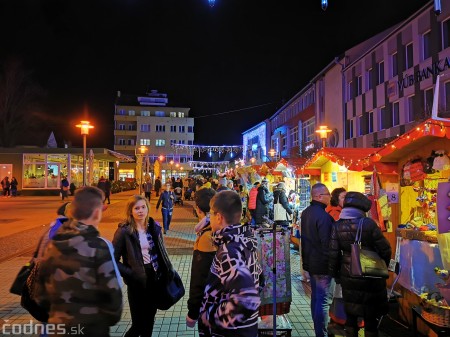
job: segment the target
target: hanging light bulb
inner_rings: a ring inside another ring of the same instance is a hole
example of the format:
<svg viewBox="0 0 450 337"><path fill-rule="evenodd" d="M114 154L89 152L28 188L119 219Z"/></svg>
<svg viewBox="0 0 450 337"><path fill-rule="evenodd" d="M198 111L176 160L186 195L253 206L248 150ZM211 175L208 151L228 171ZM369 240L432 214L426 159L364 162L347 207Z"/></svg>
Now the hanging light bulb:
<svg viewBox="0 0 450 337"><path fill-rule="evenodd" d="M321 0L321 6L324 11L327 9L328 5L328 0Z"/></svg>
<svg viewBox="0 0 450 337"><path fill-rule="evenodd" d="M212 157L212 152L210 150L209 155L209 157Z"/></svg>
<svg viewBox="0 0 450 337"><path fill-rule="evenodd" d="M208 2L210 6L210 7L214 7L215 3L215 0L208 0Z"/></svg>

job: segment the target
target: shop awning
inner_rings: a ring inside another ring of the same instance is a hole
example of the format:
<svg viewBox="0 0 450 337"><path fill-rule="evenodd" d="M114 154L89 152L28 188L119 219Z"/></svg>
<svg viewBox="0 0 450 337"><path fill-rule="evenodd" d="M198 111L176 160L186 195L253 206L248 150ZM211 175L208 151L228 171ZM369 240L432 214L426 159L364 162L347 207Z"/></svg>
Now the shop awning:
<svg viewBox="0 0 450 337"><path fill-rule="evenodd" d="M313 157L304 164L304 168L311 169L320 169L326 162L331 161L345 167L350 170L355 171L361 171L371 164L368 159L370 155L376 152L377 148L323 148L316 153ZM362 160L367 157L366 161ZM373 171L370 167L369 171Z"/></svg>
<svg viewBox="0 0 450 337"><path fill-rule="evenodd" d="M131 157L121 153L111 150L107 149L108 154L118 159L119 161L124 162L134 162L135 160Z"/></svg>
<svg viewBox="0 0 450 337"><path fill-rule="evenodd" d="M439 138L443 138L450 139L450 120L439 120L429 119L395 139L370 155L369 158L373 163L384 162L397 162L400 160L410 156L417 150L421 148L432 140Z"/></svg>

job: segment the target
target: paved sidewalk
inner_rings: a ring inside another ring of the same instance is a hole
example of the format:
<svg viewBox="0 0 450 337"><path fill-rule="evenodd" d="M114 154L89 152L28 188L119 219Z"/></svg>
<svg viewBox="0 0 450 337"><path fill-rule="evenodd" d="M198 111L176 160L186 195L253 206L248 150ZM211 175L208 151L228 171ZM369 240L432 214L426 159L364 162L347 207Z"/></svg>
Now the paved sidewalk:
<svg viewBox="0 0 450 337"><path fill-rule="evenodd" d="M185 324L185 316L187 312L187 304L188 295L193 243L195 239L194 226L198 220L193 216L192 201L185 201L183 206L176 206L174 212L170 230L164 238L172 263L182 278L186 288L186 296L170 310L157 312L153 337L198 336L198 329L188 329ZM310 314L310 289L309 284L300 281L299 252L292 249L291 254L292 297L291 310L288 316L293 328L292 337L307 336L314 336L312 321ZM20 305L20 298L9 293L9 288L20 267L29 260L29 252L0 263L0 328L5 321L11 324L22 324L29 323L32 318ZM136 191L113 194L110 207L105 211L103 220L99 228L103 236L111 240L119 222L124 218L126 199ZM125 305L121 320L117 325L111 328L111 336L122 337L132 323L126 293L126 286L123 287ZM161 213L155 211L156 201L154 197L151 201L151 216L161 222ZM37 241L39 236L35 235L31 241ZM335 336L342 335L342 331L339 332ZM389 336L384 333L379 336ZM31 336L29 335L14 335L18 336ZM0 329L0 337L3 333Z"/></svg>

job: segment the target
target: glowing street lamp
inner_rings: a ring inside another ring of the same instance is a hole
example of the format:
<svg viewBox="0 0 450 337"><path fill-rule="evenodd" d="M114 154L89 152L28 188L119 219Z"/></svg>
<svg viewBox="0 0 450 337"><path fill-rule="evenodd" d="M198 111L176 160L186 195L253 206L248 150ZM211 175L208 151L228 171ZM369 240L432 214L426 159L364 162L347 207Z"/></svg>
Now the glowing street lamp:
<svg viewBox="0 0 450 337"><path fill-rule="evenodd" d="M268 152L272 159L274 158L272 157L275 157L277 152L276 151L275 149L271 148Z"/></svg>
<svg viewBox="0 0 450 337"><path fill-rule="evenodd" d="M256 160L253 156L250 160L252 165L255 163Z"/></svg>
<svg viewBox="0 0 450 337"><path fill-rule="evenodd" d="M89 129L95 128L92 124L91 126L89 121L81 121L80 124L76 125L76 127L80 128L81 134L83 137L83 179L82 186L86 186L86 138L88 134L89 136Z"/></svg>
<svg viewBox="0 0 450 337"><path fill-rule="evenodd" d="M322 147L325 148L326 146L326 140L328 137L328 133L332 131L333 130L328 129L328 127L324 125L319 126L319 129L315 130L315 132L319 134L319 136L322 140Z"/></svg>

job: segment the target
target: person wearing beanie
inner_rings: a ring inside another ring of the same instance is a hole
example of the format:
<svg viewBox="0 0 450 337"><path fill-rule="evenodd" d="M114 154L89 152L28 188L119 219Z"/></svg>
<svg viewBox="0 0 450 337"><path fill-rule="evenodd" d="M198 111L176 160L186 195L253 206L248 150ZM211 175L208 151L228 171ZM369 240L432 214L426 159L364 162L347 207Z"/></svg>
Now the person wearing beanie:
<svg viewBox="0 0 450 337"><path fill-rule="evenodd" d="M366 216L366 212L371 209L371 201L363 194L359 192L347 192L339 220L332 225L329 259L329 274L341 284L345 310L347 317L345 324L346 336L358 337L358 317L364 317L364 333L366 337L378 337L378 318L388 313L388 308L386 284L386 280L381 278L354 278L349 275L351 257L351 244L354 243L359 222L363 218L361 245L370 250L376 251L388 266L392 252L389 242L384 236L374 220Z"/></svg>
<svg viewBox="0 0 450 337"><path fill-rule="evenodd" d="M304 270L310 273L311 291L311 315L313 320L315 333L316 337L327 337L328 333L327 328L329 320L329 308L332 301L335 283L331 276L328 275L328 266L329 244L333 219L325 210L330 201L331 197L329 190L324 184L318 183L311 187L311 194L312 200L309 206L302 212L301 219L301 255Z"/></svg>

